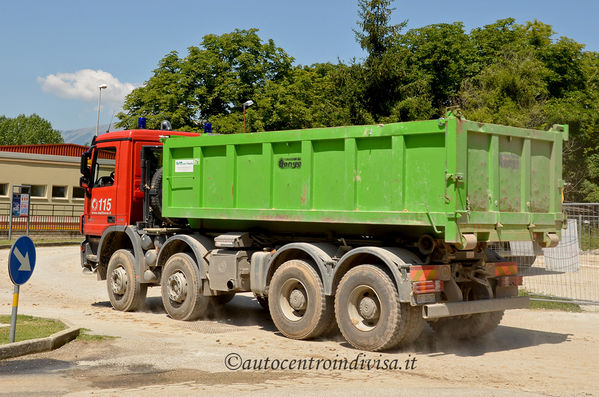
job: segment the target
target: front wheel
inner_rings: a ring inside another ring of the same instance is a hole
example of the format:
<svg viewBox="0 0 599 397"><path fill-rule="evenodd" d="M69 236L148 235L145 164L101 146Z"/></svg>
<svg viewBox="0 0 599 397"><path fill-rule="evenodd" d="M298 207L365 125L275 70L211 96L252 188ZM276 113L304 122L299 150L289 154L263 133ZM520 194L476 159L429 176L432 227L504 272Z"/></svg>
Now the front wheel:
<svg viewBox="0 0 599 397"><path fill-rule="evenodd" d="M348 271L339 283L335 298L335 314L340 331L348 342L356 348L371 351L378 351L392 348L398 345L408 334L410 318L410 312L409 304L399 302L398 292L391 278L381 269L373 265L360 265Z"/></svg>
<svg viewBox="0 0 599 397"><path fill-rule="evenodd" d="M306 339L318 337L327 331L334 316L332 298L325 295L323 285L317 272L308 262L301 260L291 260L284 263L275 271L269 287L268 302L271 318L280 332L287 337L295 339Z"/></svg>
<svg viewBox="0 0 599 397"><path fill-rule="evenodd" d="M121 311L135 311L141 309L144 305L147 292L147 284L141 284L136 282L134 265L135 259L132 253L129 250L121 249L114 252L109 261L107 269L107 289L110 302L114 309Z"/></svg>
<svg viewBox="0 0 599 397"><path fill-rule="evenodd" d="M161 279L161 292L163 305L167 313L174 319L188 321L195 320L207 314L212 305L213 301L208 297L203 296L201 292L201 282L195 261L187 254L183 253L177 253L169 258L164 267Z"/></svg>

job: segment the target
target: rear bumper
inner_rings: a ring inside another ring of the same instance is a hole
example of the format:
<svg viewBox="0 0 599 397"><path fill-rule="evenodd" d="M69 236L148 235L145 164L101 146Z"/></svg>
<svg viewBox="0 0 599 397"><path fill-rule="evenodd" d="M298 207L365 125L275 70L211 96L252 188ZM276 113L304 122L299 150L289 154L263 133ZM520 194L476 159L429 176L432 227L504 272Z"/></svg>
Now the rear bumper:
<svg viewBox="0 0 599 397"><path fill-rule="evenodd" d="M466 315L480 313L506 310L511 309L520 309L529 307L529 297L513 297L509 298L503 298L462 302L456 302L429 304L423 305L423 319L433 319L454 316Z"/></svg>

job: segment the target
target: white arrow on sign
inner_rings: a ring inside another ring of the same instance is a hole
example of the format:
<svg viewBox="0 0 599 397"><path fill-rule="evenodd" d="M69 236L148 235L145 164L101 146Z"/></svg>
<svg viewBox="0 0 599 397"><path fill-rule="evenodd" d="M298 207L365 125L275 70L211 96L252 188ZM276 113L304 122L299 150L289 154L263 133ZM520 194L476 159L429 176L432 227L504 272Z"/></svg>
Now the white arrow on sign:
<svg viewBox="0 0 599 397"><path fill-rule="evenodd" d="M30 260L29 262L28 252L26 252L25 256L23 256L16 246L14 252L14 253L21 265L17 270L20 271L31 271Z"/></svg>

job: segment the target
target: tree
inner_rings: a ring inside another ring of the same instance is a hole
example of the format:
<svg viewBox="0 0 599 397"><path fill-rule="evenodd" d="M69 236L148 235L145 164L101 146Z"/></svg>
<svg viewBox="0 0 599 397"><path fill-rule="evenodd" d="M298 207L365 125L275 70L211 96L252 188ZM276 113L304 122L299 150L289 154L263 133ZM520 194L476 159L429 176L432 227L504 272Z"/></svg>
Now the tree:
<svg viewBox="0 0 599 397"><path fill-rule="evenodd" d="M231 33L220 35L205 35L199 47L189 47L187 57L181 59L176 52L169 53L160 62L152 77L147 81L145 85L134 90L126 99L123 112L118 114L119 127L134 128L138 117L147 117L149 127L157 127L161 120L169 119L174 128L195 131L201 130L201 124L205 121L221 118L233 113L239 113L242 103L255 97L256 93L265 86L268 81L281 81L291 72L293 59L271 40L264 43L257 34L257 28L248 30L236 30Z"/></svg>
<svg viewBox="0 0 599 397"><path fill-rule="evenodd" d="M382 57L386 52L396 41L401 31L407 24L407 19L398 24L390 25L391 14L394 9L390 5L392 0L358 0L358 15L360 19L357 24L361 30L354 30L355 37L362 49L368 52L369 59Z"/></svg>
<svg viewBox="0 0 599 397"><path fill-rule="evenodd" d="M272 130L309 128L344 125L350 124L349 115L346 108L342 103L340 89L335 83L334 76L339 67L331 64L318 64L294 69L286 79L280 83L273 81L268 82L258 100L255 111L261 124L257 129Z"/></svg>
<svg viewBox="0 0 599 397"><path fill-rule="evenodd" d="M515 126L533 128L541 126L543 122L543 115L544 103L548 95L546 77L549 73L541 61L535 58L533 53L528 51L513 53L505 53L498 61L487 66L477 75L464 81L460 95L460 99L462 107L467 116L476 121L497 123Z"/></svg>
<svg viewBox="0 0 599 397"><path fill-rule="evenodd" d="M402 80L401 55L396 51L392 51L400 38L401 31L407 24L407 20L397 24L391 24L391 16L393 9L390 5L392 0L358 0L358 15L359 19L357 23L359 30L354 30L356 40L368 54L364 64L359 66L354 64L352 68L345 71L349 73L349 78L356 79L364 84L356 85L346 80L347 88L352 88L346 93L355 98L361 98L362 102L361 106L355 106L354 120L361 121L379 120L390 115L393 107L398 98ZM364 111L371 113L367 116Z"/></svg>
<svg viewBox="0 0 599 397"><path fill-rule="evenodd" d="M0 145L20 145L43 144L48 144L63 143L63 139L59 131L52 128L51 123L36 114L28 116L22 114L14 118L9 118L4 116L0 116Z"/></svg>
<svg viewBox="0 0 599 397"><path fill-rule="evenodd" d="M410 70L424 75L430 84L429 89L433 108L437 109L437 115L443 115L445 107L453 105L463 80L473 76L479 71L477 55L472 42L469 37L464 31L463 23L457 22L450 24L435 24L416 29L412 29L402 36L400 44L409 51L408 63Z"/></svg>
<svg viewBox="0 0 599 397"><path fill-rule="evenodd" d="M123 112L118 115L122 127L135 128L137 117L147 117L149 127L157 127L162 119L169 119L174 128L198 131L204 121L212 121L215 133L239 132L243 130L242 103L250 99L256 104L247 110L247 131L281 130L354 124L386 123L438 117L444 114L448 106L459 105L469 119L530 128L547 129L553 124L569 124L570 138L563 151L566 200L599 200L599 111L599 54L585 50L583 45L565 37L555 39L552 27L537 20L518 25L511 17L467 32L461 22L435 24L405 31L406 21L393 25L391 0L358 0L358 17L355 38L367 55L363 60L352 60L347 63L294 66L292 57L269 41L260 40L256 29L238 30L227 34L205 36L198 47L189 47L187 57L181 58L175 51L166 55L145 85L133 91L127 98Z"/></svg>

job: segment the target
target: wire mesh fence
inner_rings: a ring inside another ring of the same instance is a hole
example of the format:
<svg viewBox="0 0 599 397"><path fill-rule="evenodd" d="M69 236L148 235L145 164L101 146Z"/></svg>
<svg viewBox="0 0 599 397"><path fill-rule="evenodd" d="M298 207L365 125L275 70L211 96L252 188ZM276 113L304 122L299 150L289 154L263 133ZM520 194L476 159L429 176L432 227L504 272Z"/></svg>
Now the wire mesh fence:
<svg viewBox="0 0 599 397"><path fill-rule="evenodd" d="M542 248L531 241L498 243L491 246L496 252L507 260L517 262L523 279L523 288L529 292L550 300L563 301L572 301L576 303L599 305L599 203L564 203L563 208L568 217L567 228L563 230L559 245L554 248ZM30 233L46 233L79 234L79 217L83 212L83 205L73 204L31 204ZM10 203L0 203L0 236L8 234ZM26 218L13 218L13 232L24 235L26 227Z"/></svg>
<svg viewBox="0 0 599 397"><path fill-rule="evenodd" d="M523 279L523 288L528 292L539 295L548 300L565 301L583 304L599 304L599 203L564 203L563 208L568 217L567 228L562 230L559 246L552 248L542 248L532 241L522 242L507 242L499 244L494 244L493 248L502 256L508 260L517 262Z"/></svg>

